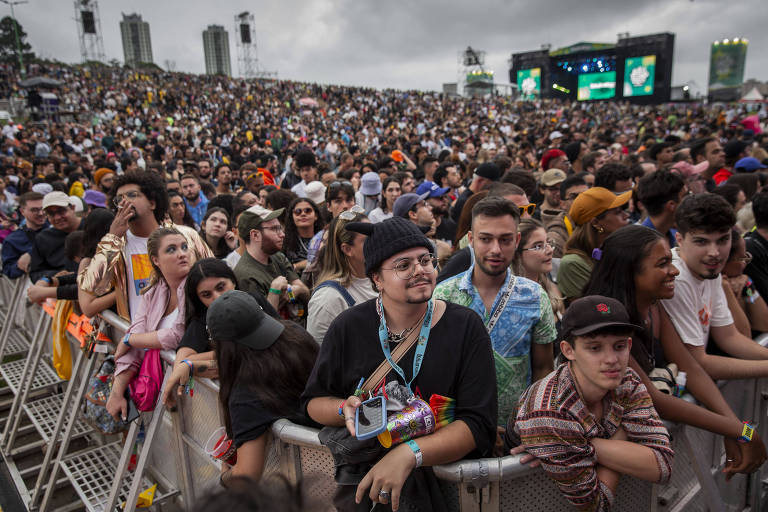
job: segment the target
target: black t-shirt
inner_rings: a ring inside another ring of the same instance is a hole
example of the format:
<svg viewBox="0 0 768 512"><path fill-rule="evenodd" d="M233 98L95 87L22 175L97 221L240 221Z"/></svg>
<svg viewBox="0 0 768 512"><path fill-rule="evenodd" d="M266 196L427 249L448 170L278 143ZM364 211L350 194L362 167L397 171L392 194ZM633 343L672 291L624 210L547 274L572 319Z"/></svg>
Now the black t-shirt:
<svg viewBox="0 0 768 512"><path fill-rule="evenodd" d="M488 456L496 438L497 402L494 360L489 336L479 316L468 308L447 302L446 312L431 330L421 369L412 386L412 390L428 401L433 393L455 399L455 419L464 421L472 433L477 447L470 457ZM378 317L373 299L343 311L330 325L311 375L301 399L302 410L306 412L307 403L314 397L348 397L355 389L360 379L369 377L384 359L378 335ZM412 376L414 347L398 363L409 380ZM388 382L395 379L404 384L396 372L390 371L386 378Z"/></svg>
<svg viewBox="0 0 768 512"><path fill-rule="evenodd" d="M753 258L749 265L745 268L745 272L752 280L756 289L768 301L768 241L764 238L756 231L751 231L745 238L746 250L752 254Z"/></svg>
<svg viewBox="0 0 768 512"><path fill-rule="evenodd" d="M245 387L234 387L229 399L229 410L234 441L237 448L241 447L244 443L260 438L280 416L264 407L253 391Z"/></svg>
<svg viewBox="0 0 768 512"><path fill-rule="evenodd" d="M463 207L466 202L473 193L469 188L466 188L458 198L455 203L451 211L451 217L454 221L458 223Z"/></svg>
<svg viewBox="0 0 768 512"><path fill-rule="evenodd" d="M455 252L443 266L437 278L437 284L445 280L468 270L472 262L472 257L469 246Z"/></svg>
<svg viewBox="0 0 768 512"><path fill-rule="evenodd" d="M440 225L436 229L435 237L436 239L445 241L452 245L456 234L457 227L457 223L450 218L446 216L441 219Z"/></svg>

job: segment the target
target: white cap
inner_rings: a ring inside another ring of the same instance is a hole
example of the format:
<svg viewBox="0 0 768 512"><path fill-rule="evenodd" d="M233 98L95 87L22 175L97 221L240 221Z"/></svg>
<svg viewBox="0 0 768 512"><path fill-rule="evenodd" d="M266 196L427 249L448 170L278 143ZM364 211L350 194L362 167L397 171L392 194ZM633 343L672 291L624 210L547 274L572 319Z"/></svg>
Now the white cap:
<svg viewBox="0 0 768 512"><path fill-rule="evenodd" d="M307 198L312 200L317 206L325 202L325 195L326 187L319 181L313 181L305 186L304 192Z"/></svg>
<svg viewBox="0 0 768 512"><path fill-rule="evenodd" d="M549 139L550 141L554 140L558 138L562 138L563 136L563 134L559 131L555 130L550 134Z"/></svg>
<svg viewBox="0 0 768 512"><path fill-rule="evenodd" d="M57 206L66 208L72 204L69 197L66 193L59 191L53 191L46 194L43 199L43 204L42 206L44 210L51 206Z"/></svg>

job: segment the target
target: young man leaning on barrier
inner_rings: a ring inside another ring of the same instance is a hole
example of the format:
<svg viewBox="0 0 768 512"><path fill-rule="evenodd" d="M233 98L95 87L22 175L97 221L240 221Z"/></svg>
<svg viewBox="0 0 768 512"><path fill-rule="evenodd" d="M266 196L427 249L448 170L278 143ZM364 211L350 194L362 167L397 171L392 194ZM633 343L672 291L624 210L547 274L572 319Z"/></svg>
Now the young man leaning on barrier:
<svg viewBox="0 0 768 512"><path fill-rule="evenodd" d="M739 379L768 376L768 349L756 343L737 328L733 314L742 315L742 319L748 323L729 286L723 286L721 273L728 260L731 247L731 230L736 221L732 206L723 198L713 194L699 194L685 198L675 212L675 217L678 230L676 235L679 246L673 250L673 263L680 272L675 281L675 293L673 298L661 301L681 339L694 357L713 379ZM710 337L727 356L708 354L706 348ZM729 307L729 296L736 306L732 311Z"/></svg>
<svg viewBox="0 0 768 512"><path fill-rule="evenodd" d="M546 377L528 388L520 400L517 413L511 417L507 427L507 434L514 444L520 445L513 453L525 451L538 458L545 472L553 479L569 502L579 510L596 511L608 510L614 505L617 486L622 474L661 484L667 483L671 475L673 454L668 433L654 408L647 390L634 370L628 367L633 333L638 327L631 324L625 307L615 299L599 296L587 296L573 302L563 317L561 351L567 361Z"/></svg>
<svg viewBox="0 0 768 512"><path fill-rule="evenodd" d="M334 503L342 511L371 510L372 504L391 504L392 511L407 503L406 510L445 510L446 504L430 466L457 461L466 456L488 456L493 445L497 410L495 373L490 339L479 316L468 308L432 298L436 277L435 260L430 242L413 222L394 216L380 223L348 223L345 229L369 235L364 244L365 271L380 293L379 297L356 305L341 313L330 325L302 397L302 405L312 419L326 426L320 433L320 440L330 448L336 463L336 480L339 485ZM367 394L386 397L388 423L408 429L408 436L397 437L398 430L387 429L383 434L390 440L380 444L376 437L361 442L355 436L355 414L361 403L357 387ZM435 429L442 416L431 407L437 402L453 405L453 421ZM412 421L396 423L405 406L413 407L408 414ZM398 361L400 346L409 347Z"/></svg>

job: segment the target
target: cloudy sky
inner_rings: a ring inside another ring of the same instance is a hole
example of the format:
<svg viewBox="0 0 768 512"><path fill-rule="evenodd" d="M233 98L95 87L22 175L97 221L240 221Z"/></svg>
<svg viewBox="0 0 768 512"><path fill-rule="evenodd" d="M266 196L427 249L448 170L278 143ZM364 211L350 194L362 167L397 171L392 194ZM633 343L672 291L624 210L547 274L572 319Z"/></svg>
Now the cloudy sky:
<svg viewBox="0 0 768 512"><path fill-rule="evenodd" d="M508 82L508 60L511 53L537 49L545 42L556 48L582 41L615 42L620 31L638 35L669 31L676 34L673 85L692 80L705 89L708 75L709 46L714 39L741 37L749 39L745 78L768 80L768 51L768 33L765 29L765 0L648 0L480 0L457 2L383 0L290 0L255 3L242 0L100 0L101 25L107 58L123 59L119 27L121 13L139 13L150 24L154 61L164 67L172 61L178 71L204 73L202 32L208 24L222 24L230 33L230 47L233 73L238 74L233 16L246 9L254 13L261 65L264 69L278 72L281 78L326 83L437 90L443 82L455 82L458 74L457 54L467 46L486 51L486 67L494 71L499 82ZM73 63L80 59L73 4L70 0L32 0L16 8L16 14L37 54ZM8 15L8 7L0 3L0 15Z"/></svg>

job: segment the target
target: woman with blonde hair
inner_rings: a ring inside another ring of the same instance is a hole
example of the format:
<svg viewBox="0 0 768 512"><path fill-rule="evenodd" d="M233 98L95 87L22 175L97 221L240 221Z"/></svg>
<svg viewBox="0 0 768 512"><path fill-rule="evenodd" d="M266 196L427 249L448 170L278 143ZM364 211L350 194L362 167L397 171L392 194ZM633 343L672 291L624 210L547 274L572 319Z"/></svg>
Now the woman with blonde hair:
<svg viewBox="0 0 768 512"><path fill-rule="evenodd" d="M363 213L348 211L342 213L331 222L328 229L328 238L324 251L321 267L313 293L308 305L307 329L317 342L321 343L330 324L340 313L358 303L364 302L377 296L365 272L365 264L363 252L364 235L346 230L345 226L350 222L368 222L367 217Z"/></svg>
<svg viewBox="0 0 768 512"><path fill-rule="evenodd" d="M117 419L125 418L127 414L127 401L124 396L125 391L136 375L146 354L146 349L175 350L185 330L185 284L188 273L195 262L195 254L188 245L187 239L176 228L160 227L149 236L147 243L147 250L152 269L150 288L142 297L134 320L118 345L115 354L116 367L112 390L106 405L108 412Z"/></svg>

